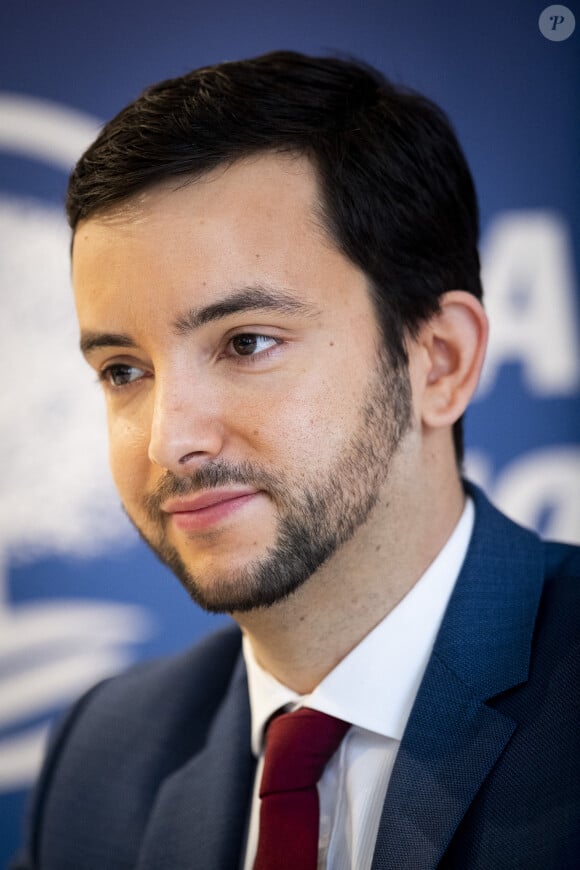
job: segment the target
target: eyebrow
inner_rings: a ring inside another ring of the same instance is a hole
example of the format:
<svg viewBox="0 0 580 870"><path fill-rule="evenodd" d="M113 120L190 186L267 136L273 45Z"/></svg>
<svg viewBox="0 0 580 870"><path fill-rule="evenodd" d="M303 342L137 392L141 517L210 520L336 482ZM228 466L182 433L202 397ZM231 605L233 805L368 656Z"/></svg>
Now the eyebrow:
<svg viewBox="0 0 580 870"><path fill-rule="evenodd" d="M238 290L209 305L190 309L174 321L173 326L176 335L184 335L197 329L206 324L240 312L272 310L284 314L314 317L321 313L316 307L287 292L263 286L249 286ZM83 331L80 341L80 348L85 357L101 347L112 347L136 348L136 342L128 335L122 333Z"/></svg>
<svg viewBox="0 0 580 870"><path fill-rule="evenodd" d="M175 332L180 335L190 332L210 322L221 319L236 313L255 310L272 310L283 314L298 315L313 317L320 313L313 305L299 299L293 294L280 290L257 285L242 288L211 304L200 308L192 308L174 322Z"/></svg>
<svg viewBox="0 0 580 870"><path fill-rule="evenodd" d="M80 340L80 348L82 353L86 356L98 349L104 347L114 347L135 348L136 345L133 339L128 335L116 333L100 333L89 331L83 331Z"/></svg>

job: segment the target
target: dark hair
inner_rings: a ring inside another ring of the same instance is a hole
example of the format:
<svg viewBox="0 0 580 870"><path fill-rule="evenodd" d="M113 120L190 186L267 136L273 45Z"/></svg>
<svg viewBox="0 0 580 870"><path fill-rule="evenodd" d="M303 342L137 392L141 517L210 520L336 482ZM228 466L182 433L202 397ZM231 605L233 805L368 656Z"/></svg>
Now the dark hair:
<svg viewBox="0 0 580 870"><path fill-rule="evenodd" d="M368 275L391 362L395 367L406 368L405 336L416 336L419 327L439 310L439 297L450 289L464 289L481 299L482 291L479 275L477 200L471 174L450 123L442 110L424 96L390 83L376 69L352 60L312 57L281 50L252 59L206 67L150 87L103 128L96 141L80 159L70 178L66 210L73 231L81 220L112 207L154 183L173 176L198 176L221 164L262 151L286 151L307 156L316 168L320 187L320 202L327 228L340 250ZM454 441L458 464L463 456L462 420L454 425Z"/></svg>

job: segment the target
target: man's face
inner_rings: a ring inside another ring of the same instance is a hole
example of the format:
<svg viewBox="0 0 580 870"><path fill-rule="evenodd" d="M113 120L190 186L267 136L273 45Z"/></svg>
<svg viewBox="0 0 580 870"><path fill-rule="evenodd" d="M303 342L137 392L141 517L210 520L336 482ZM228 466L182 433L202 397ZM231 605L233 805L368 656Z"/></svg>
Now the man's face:
<svg viewBox="0 0 580 870"><path fill-rule="evenodd" d="M390 465L410 421L410 397L407 377L390 369L364 274L338 251L317 219L317 188L313 170L305 159L268 155L235 163L182 186L176 181L157 187L110 214L85 220L76 231L72 275L85 355L102 380L107 403L112 471L125 508L143 537L180 578L193 597L206 609L235 612L273 604L301 585L363 527L388 483Z"/></svg>

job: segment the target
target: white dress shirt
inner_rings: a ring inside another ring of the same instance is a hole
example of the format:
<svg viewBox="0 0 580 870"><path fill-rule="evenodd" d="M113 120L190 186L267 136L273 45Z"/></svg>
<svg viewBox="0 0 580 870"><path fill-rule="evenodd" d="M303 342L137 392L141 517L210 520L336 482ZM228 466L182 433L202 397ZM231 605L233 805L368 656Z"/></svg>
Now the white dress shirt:
<svg viewBox="0 0 580 870"><path fill-rule="evenodd" d="M370 870L382 807L399 745L449 599L466 555L474 523L474 504L468 499L459 523L443 548L424 574L404 598L322 681L309 695L300 696L279 682L256 662L248 637L244 637L243 651L247 668L252 722L252 749L258 760L245 856L244 870L252 870L258 841L260 801L258 793L263 764L264 728L271 716L282 707L291 710L306 706L353 723L339 748L328 764L318 785L320 805L318 870Z"/></svg>

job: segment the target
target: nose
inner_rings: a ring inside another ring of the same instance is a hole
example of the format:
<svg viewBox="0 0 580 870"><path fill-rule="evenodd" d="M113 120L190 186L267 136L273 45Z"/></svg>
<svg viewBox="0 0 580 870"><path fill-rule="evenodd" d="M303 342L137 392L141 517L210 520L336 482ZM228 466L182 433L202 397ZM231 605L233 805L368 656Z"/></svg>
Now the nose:
<svg viewBox="0 0 580 870"><path fill-rule="evenodd" d="M153 463L176 474L184 474L190 472L198 465L210 459L215 459L223 450L225 429L217 404L216 397L208 387L194 380L192 376L176 373L169 377L157 378L155 382L149 446L149 459Z"/></svg>

